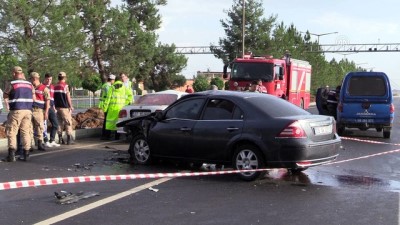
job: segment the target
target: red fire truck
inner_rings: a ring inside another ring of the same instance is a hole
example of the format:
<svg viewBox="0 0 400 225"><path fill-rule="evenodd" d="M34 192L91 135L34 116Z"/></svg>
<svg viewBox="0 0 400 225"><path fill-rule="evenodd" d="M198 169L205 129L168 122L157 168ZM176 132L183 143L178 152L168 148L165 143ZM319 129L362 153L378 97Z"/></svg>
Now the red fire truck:
<svg viewBox="0 0 400 225"><path fill-rule="evenodd" d="M271 56L264 56L260 57L249 54L246 55L242 58L238 58L228 65L224 66L224 78L229 80L229 90L234 90L243 91L251 82L261 79L263 84L267 89L268 93L287 100L292 103L305 109L309 108L310 98L311 76L311 65L306 61L294 59L291 59L290 54L286 53L282 59L276 59ZM227 69L228 66L232 69L228 75Z"/></svg>

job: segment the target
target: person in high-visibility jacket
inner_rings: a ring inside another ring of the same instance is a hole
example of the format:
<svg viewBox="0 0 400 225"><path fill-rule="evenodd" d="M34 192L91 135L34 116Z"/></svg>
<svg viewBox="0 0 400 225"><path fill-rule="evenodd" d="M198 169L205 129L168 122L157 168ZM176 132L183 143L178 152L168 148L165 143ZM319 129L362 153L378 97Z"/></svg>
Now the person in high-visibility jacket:
<svg viewBox="0 0 400 225"><path fill-rule="evenodd" d="M107 110L106 108L105 110L105 102L107 98L109 92L108 92L112 85L115 81L116 76L112 74L111 73L108 77L107 82L104 83L101 88L101 91L99 103L99 107L104 113L104 118L102 130L101 140L107 140L109 139L111 135L111 131L105 129L106 124Z"/></svg>
<svg viewBox="0 0 400 225"><path fill-rule="evenodd" d="M119 80L116 80L108 91L107 97L104 103L104 108L107 113L106 121L106 125L105 129L110 131L110 132L114 131L115 133L115 139L116 139L120 138L116 132L117 129L116 124L117 123L120 110L126 105L129 105L131 102L133 97L132 95L132 91L128 88L118 79Z"/></svg>

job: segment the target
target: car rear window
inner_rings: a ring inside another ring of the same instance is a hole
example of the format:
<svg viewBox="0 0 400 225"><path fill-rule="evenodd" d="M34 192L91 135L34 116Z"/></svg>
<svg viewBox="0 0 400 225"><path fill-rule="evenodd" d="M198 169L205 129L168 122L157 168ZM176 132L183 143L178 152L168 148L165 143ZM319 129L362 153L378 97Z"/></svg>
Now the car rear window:
<svg viewBox="0 0 400 225"><path fill-rule="evenodd" d="M310 113L295 105L284 100L283 99L272 96L261 96L259 97L249 97L248 99L249 103L260 109L272 117L284 117L288 116L305 115L309 115Z"/></svg>
<svg viewBox="0 0 400 225"><path fill-rule="evenodd" d="M348 94L351 96L384 96L386 93L386 88L385 81L384 77L380 76L369 76L367 77L355 76L350 78L348 90Z"/></svg>
<svg viewBox="0 0 400 225"><path fill-rule="evenodd" d="M177 100L177 95L173 94L148 94L143 96L135 103L139 104L156 105L169 105L173 103L173 102Z"/></svg>

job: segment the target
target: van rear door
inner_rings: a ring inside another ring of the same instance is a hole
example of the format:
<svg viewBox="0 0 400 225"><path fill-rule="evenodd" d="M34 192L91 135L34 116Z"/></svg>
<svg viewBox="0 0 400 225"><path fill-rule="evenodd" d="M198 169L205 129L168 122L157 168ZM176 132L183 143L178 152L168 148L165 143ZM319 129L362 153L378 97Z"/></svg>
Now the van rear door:
<svg viewBox="0 0 400 225"><path fill-rule="evenodd" d="M391 111L392 95L388 78L379 73L368 73L366 76L363 72L362 76L353 75L347 81L347 88L344 90L342 102L343 110L345 113L346 120L353 118L354 122L363 123L379 123L390 124Z"/></svg>

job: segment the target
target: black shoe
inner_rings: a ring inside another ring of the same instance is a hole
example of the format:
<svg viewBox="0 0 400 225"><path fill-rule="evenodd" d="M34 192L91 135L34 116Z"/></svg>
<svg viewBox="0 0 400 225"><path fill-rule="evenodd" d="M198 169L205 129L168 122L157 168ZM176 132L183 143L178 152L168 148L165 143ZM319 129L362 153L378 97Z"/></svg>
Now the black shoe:
<svg viewBox="0 0 400 225"><path fill-rule="evenodd" d="M19 160L24 161L25 161L25 162L29 160L30 154L29 155L29 150L24 150L23 155L19 157Z"/></svg>
<svg viewBox="0 0 400 225"><path fill-rule="evenodd" d="M67 145L71 145L75 144L73 140L73 139L72 135L67 135Z"/></svg>
<svg viewBox="0 0 400 225"><path fill-rule="evenodd" d="M46 151L45 146L44 146L42 141L40 140L38 140L38 150L41 151Z"/></svg>
<svg viewBox="0 0 400 225"><path fill-rule="evenodd" d="M62 136L63 135L58 135L59 139L59 142L60 146L61 144L65 144L65 142Z"/></svg>
<svg viewBox="0 0 400 225"><path fill-rule="evenodd" d="M16 161L15 154L15 150L13 149L9 149L8 152L7 161L10 162L14 162Z"/></svg>

